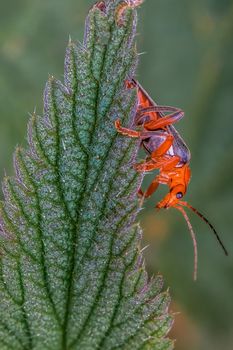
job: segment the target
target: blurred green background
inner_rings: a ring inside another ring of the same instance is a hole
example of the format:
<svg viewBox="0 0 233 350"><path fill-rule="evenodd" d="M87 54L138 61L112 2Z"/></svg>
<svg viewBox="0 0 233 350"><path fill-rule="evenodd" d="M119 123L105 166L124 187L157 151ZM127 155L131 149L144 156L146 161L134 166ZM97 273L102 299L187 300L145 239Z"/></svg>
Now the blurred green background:
<svg viewBox="0 0 233 350"><path fill-rule="evenodd" d="M173 209L156 214L153 207L166 191L164 187L145 203L145 209L139 218L144 229L144 243L151 245L145 252L148 267L151 273L159 271L163 274L172 294L173 301L172 310L177 312L175 325L171 335L176 339L176 350L233 350L233 344L233 199L233 107L233 0L227 0L147 0L140 10L139 17L138 44L141 55L137 78L150 93L153 98L161 104L178 106L185 110L187 116L176 126L189 146L192 153L192 179L186 199L194 206L207 215L219 231L230 253L229 258L225 257L208 227L195 214L189 213L197 235L199 250L199 270L197 283L192 282L193 262L192 243L185 223L180 213ZM82 40L85 15L93 1L75 0L50 0L46 1L13 0L1 2L0 26L0 175L12 173L12 153L16 144L25 144L26 126L29 113L36 107L39 115L42 111L42 94L45 82L49 73L62 80L64 55L69 33L73 39ZM149 175L144 184L149 183Z"/></svg>

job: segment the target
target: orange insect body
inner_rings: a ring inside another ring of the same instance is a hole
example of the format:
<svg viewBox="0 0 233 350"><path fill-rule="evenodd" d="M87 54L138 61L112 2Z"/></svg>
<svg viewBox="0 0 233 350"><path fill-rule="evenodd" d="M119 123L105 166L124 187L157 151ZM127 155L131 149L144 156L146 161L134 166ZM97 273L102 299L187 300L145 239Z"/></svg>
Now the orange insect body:
<svg viewBox="0 0 233 350"><path fill-rule="evenodd" d="M116 120L115 125L118 132L126 136L140 138L142 146L149 155L144 162L134 165L135 169L140 172L149 172L158 168L159 173L154 179L144 194L140 188L139 193L144 199L152 195L157 189L160 183L168 186L169 190L168 194L156 205L157 209L174 207L181 212L186 221L193 240L194 250L194 280L197 276L197 246L194 231L187 215L183 207L189 208L205 221L210 226L227 256L228 254L216 231L210 222L198 211L186 202L181 200L185 194L191 177L191 171L189 165L191 157L190 151L181 137L174 127L173 124L180 120L184 116L184 112L180 109L174 107L158 106L136 80L126 81L126 88L137 88L138 104L137 110L134 122L135 126L139 126L141 130L138 131L126 128L121 126L120 120Z"/></svg>
<svg viewBox="0 0 233 350"><path fill-rule="evenodd" d="M135 169L140 172L148 172L159 168L159 173L143 196L148 197L156 190L159 184L167 184L170 190L168 194L162 201L157 204L157 208L168 208L177 204L187 191L187 187L190 180L191 174L189 163L191 157L188 149L184 142L172 124L180 120L184 115L183 111L177 108L164 106L157 106L137 81L128 82L128 80L126 83L127 88L137 87L138 91L138 107L135 119L135 126L141 126L142 131L136 131L121 127L119 119L115 124L117 129L121 134L133 137L139 137L142 141L142 145L149 155L145 162L141 163L135 165ZM163 112L170 112L170 114L164 116Z"/></svg>

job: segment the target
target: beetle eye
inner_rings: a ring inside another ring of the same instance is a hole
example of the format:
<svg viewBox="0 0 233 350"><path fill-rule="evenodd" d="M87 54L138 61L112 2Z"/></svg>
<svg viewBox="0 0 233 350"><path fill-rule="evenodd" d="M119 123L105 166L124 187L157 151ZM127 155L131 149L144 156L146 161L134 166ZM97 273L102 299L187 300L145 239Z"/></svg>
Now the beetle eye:
<svg viewBox="0 0 233 350"><path fill-rule="evenodd" d="M177 200L178 199L181 199L183 197L183 193L182 192L178 192L176 195Z"/></svg>

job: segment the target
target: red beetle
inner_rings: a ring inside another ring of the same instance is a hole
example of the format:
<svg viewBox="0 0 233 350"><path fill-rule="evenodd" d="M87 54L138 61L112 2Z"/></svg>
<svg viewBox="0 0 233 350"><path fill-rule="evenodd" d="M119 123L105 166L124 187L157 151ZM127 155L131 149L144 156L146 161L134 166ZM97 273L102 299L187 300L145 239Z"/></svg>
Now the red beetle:
<svg viewBox="0 0 233 350"><path fill-rule="evenodd" d="M186 221L193 240L194 248L194 278L196 281L197 275L197 246L194 231L187 215L183 207L189 208L205 221L213 231L225 254L229 255L213 225L196 209L186 202L182 200L187 190L191 175L191 171L189 165L191 157L190 151L181 137L173 125L177 122L184 116L184 112L180 109L174 107L158 106L136 80L126 82L127 88L137 88L138 104L137 111L134 122L135 127L140 127L139 131L126 128L121 126L120 120L116 120L115 125L118 132L129 137L140 138L142 147L146 150L148 156L144 162L135 165L135 169L140 172L148 172L158 168L159 173L154 179L144 194L140 189L139 194L146 198L152 195L161 183L168 186L169 190L168 194L156 205L157 209L173 207L180 211L184 217Z"/></svg>

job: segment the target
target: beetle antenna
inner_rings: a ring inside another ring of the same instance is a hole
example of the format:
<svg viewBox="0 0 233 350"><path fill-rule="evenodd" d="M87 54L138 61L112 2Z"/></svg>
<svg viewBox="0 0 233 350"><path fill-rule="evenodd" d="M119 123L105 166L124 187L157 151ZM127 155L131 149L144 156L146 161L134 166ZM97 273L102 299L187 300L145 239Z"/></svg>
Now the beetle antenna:
<svg viewBox="0 0 233 350"><path fill-rule="evenodd" d="M218 234L215 228L214 227L204 215L199 212L196 208L192 207L189 203L181 201L180 200L179 204L187 207L193 211L196 214L209 226L216 237L226 256L228 256L228 252Z"/></svg>
<svg viewBox="0 0 233 350"><path fill-rule="evenodd" d="M198 260L197 243L195 233L191 224L189 218L186 213L184 209L183 208L179 206L175 206L175 208L181 212L188 226L188 228L190 232L193 243L194 253L194 273L193 278L195 282L197 279L197 272Z"/></svg>

